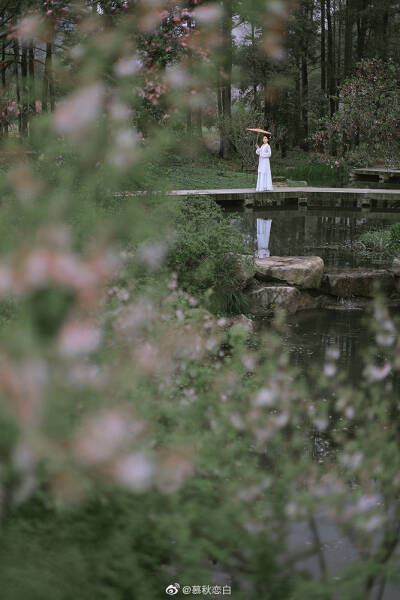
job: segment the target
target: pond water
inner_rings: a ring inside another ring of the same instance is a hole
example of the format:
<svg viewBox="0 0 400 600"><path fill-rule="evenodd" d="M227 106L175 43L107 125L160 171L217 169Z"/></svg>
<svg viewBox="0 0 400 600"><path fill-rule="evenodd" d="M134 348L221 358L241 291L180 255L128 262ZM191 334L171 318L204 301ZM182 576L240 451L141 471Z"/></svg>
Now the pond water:
<svg viewBox="0 0 400 600"><path fill-rule="evenodd" d="M323 370L326 355L329 348L337 348L339 352L339 357L336 362L338 373L342 374L348 382L360 381L364 367L365 351L375 343L375 336L368 325L368 317L364 311L355 309L351 310L338 306L337 309L318 309L298 312L294 315L289 315L285 321L286 328L282 335L282 340L285 348L290 354L291 364L299 369L306 376ZM400 382L398 376L393 382L394 393L400 394ZM259 329L270 328L269 321L259 321ZM400 322L400 314L398 310L391 313L396 322ZM379 352L375 356L379 361Z"/></svg>
<svg viewBox="0 0 400 600"><path fill-rule="evenodd" d="M338 374L343 375L346 381L360 381L364 367L364 353L374 342L374 333L369 329L365 312L356 310L332 310L325 309L300 312L289 317L286 322L286 330L282 335L284 346L290 354L291 362L306 378L313 373L322 371L327 350L332 347L338 348L340 353L337 363ZM333 520L322 512L315 516L315 525L318 529L320 543L319 550L323 553L330 576L339 580L344 569L353 561L359 560L359 553L348 537L344 536ZM291 552L296 553L308 548L315 542L309 520L293 522L290 529L289 544ZM322 464L329 451L329 446L323 434L309 430L310 441L314 458ZM309 572L313 578L318 579L322 576L318 556L314 555L297 563L295 567ZM389 583L381 600L397 600L400 596L400 587ZM399 397L400 389L400 382L398 377L392 381L394 397ZM268 326L268 321L259 322L260 330ZM332 595L335 600L340 600L339 596ZM316 396L315 401L322 400ZM331 396L335 398L335 390ZM375 356L379 358L379 352Z"/></svg>
<svg viewBox="0 0 400 600"><path fill-rule="evenodd" d="M400 213L366 213L337 210L306 211L270 209L237 214L234 218L239 228L245 233L254 252L260 257L272 255L283 256L317 255L322 257L327 267L389 267L391 259L374 262L356 255L350 250L350 244L356 241L361 233L386 227L400 220ZM338 348L340 353L337 363L338 372L346 381L354 383L362 379L365 351L374 344L374 333L369 329L365 311L351 310L351 305L338 306L337 310L325 309L299 312L287 318L282 338L284 346L290 355L291 362L306 378L323 370L327 351L331 347ZM330 517L321 512L315 516L315 525L318 529L319 539L319 550L324 556L330 576L340 581L343 570L351 563L359 559L359 554L349 538L345 536ZM308 521L299 520L291 524L289 542L291 551L296 553L308 548L315 542L313 531ZM310 429L310 448L316 460L322 462L330 450L324 435ZM297 563L295 568L307 570L315 580L321 578L321 569L318 557L314 555ZM388 584L381 600L397 600L400 596L400 586ZM400 397L400 377L392 380L393 395ZM260 329L270 326L268 321L259 322ZM379 350L374 356L379 360ZM332 595L334 599L340 600L339 596Z"/></svg>
<svg viewBox="0 0 400 600"><path fill-rule="evenodd" d="M307 210L270 208L232 213L232 218L240 230L246 235L250 248L258 257L320 255L327 268L387 268L393 261L389 258L372 260L354 252L352 246L363 232L383 229L400 220L400 212L371 212L331 209ZM369 329L365 311L351 310L351 304L339 304L336 310L330 309L303 311L287 317L285 329L282 334L282 341L291 358L291 363L307 378L323 370L328 349L334 347L339 349L340 354L336 364L338 374L353 385L362 378L365 352L374 344L374 333ZM344 569L352 562L359 559L358 552L352 543L329 517L322 513L316 515L315 522L319 535L319 552L323 554L330 576L339 580ZM302 551L314 543L313 532L310 522L298 520L290 526L290 547L293 552ZM309 429L310 450L317 461L323 464L330 451L329 443L323 433ZM321 567L318 557L314 555L297 563L295 567L308 571L315 580L321 578ZM400 596L400 586L388 584L380 600L397 600ZM400 377L392 380L392 392L397 398L400 394ZM268 321L259 322L260 330L270 326ZM379 350L374 356L379 362ZM332 389L331 398L337 393ZM340 600L339 596L332 595L334 599ZM315 397L314 402L321 398Z"/></svg>
<svg viewBox="0 0 400 600"><path fill-rule="evenodd" d="M252 249L260 256L303 256L312 255L321 256L327 268L338 267L388 267L392 261L387 258L382 260L366 258L351 250L351 244L354 244L362 233L385 228L392 224L400 221L400 212L383 212L379 213L328 209L329 210L290 210L265 209L246 212L236 213L234 218L239 228L246 236Z"/></svg>
<svg viewBox="0 0 400 600"><path fill-rule="evenodd" d="M337 362L338 369L344 373L349 380L357 381L362 374L363 364L363 352L374 340L374 336L367 326L365 312L356 310L314 310L300 312L287 319L287 331L283 336L284 345L290 353L292 363L306 373L310 370L323 369L327 349L334 346L339 349L340 355Z"/></svg>
<svg viewBox="0 0 400 600"><path fill-rule="evenodd" d="M283 335L284 345L290 353L292 364L299 368L306 377L313 372L323 369L327 348L336 346L341 353L337 362L338 371L350 382L360 381L364 365L363 358L366 348L374 343L374 335L368 327L365 313L361 311L314 310L301 312L287 319L287 331ZM315 521L319 531L321 546L331 576L340 579L341 572L353 561L359 559L359 553L348 538L343 535L333 521L324 514L318 514ZM313 534L308 521L300 521L292 525L290 539L290 546L293 551L300 551L313 543ZM309 571L316 579L321 576L319 562L315 556L300 562L296 567ZM311 433L314 447L314 457L321 459L329 450L325 445L325 440L318 433ZM400 596L400 586L388 584L382 597L383 600L397 600ZM400 382L398 377L392 382L394 396L399 398Z"/></svg>

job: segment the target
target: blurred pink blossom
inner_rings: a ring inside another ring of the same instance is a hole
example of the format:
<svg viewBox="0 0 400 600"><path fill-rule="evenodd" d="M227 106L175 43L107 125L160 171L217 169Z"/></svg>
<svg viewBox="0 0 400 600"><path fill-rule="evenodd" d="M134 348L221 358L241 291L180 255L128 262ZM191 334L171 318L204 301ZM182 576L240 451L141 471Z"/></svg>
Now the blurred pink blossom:
<svg viewBox="0 0 400 600"><path fill-rule="evenodd" d="M73 357L81 354L94 352L99 347L102 336L100 329L95 324L90 321L68 321L63 327L59 336L58 347L61 354L66 357Z"/></svg>
<svg viewBox="0 0 400 600"><path fill-rule="evenodd" d="M126 455L116 461L112 469L112 474L116 482L120 485L129 489L137 491L142 491L147 489L151 486L155 472L155 466L153 460L143 452L138 452Z"/></svg>
<svg viewBox="0 0 400 600"><path fill-rule="evenodd" d="M93 83L75 92L57 106L53 116L53 124L57 133L65 135L75 139L78 139L85 135L86 128L96 120L100 114L105 96L105 89L103 85L99 83Z"/></svg>
<svg viewBox="0 0 400 600"><path fill-rule="evenodd" d="M126 412L122 410L112 409L104 410L92 416L88 417L81 430L76 437L73 448L74 453L77 459L81 462L90 465L99 465L107 462L111 460L137 435L143 431L144 425L140 422L132 422Z"/></svg>

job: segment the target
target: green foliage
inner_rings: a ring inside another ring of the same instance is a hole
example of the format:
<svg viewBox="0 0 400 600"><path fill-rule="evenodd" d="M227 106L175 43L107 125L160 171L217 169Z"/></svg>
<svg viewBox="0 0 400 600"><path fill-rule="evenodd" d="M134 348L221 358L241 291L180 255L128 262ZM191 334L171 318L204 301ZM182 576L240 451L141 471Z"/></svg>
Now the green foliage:
<svg viewBox="0 0 400 600"><path fill-rule="evenodd" d="M400 251L400 223L396 223L383 230L367 232L360 236L360 240L367 248L369 250L373 252L380 252L392 256L398 255Z"/></svg>
<svg viewBox="0 0 400 600"><path fill-rule="evenodd" d="M347 178L347 174L346 170L343 166L335 167L325 164L315 162L313 163L307 162L307 163L295 165L294 167L279 167L273 168L273 175L279 176L283 176L291 180L306 181L308 185L336 187L344 184Z"/></svg>
<svg viewBox="0 0 400 600"><path fill-rule="evenodd" d="M176 216L176 236L169 254L169 266L178 273L179 282L184 289L195 295L202 295L206 300L207 305L214 313L225 313L232 314L246 312L247 305L246 300L241 288L240 275L240 269L238 263L238 255L246 253L246 246L242 234L230 223L230 219L212 199L201 197L191 197L180 202Z"/></svg>
<svg viewBox="0 0 400 600"><path fill-rule="evenodd" d="M399 252L400 250L400 223L396 223L390 226L390 243L391 249L395 252Z"/></svg>
<svg viewBox="0 0 400 600"><path fill-rule="evenodd" d="M339 92L339 102L340 108L326 123L324 128L313 136L315 150L336 154L333 150L339 147L344 156L349 153L354 163L363 156L367 164L385 161L388 164L396 164L400 155L400 142L397 125L400 114L400 101L398 73L392 60L384 61L373 58L361 61L357 66L355 74L344 82Z"/></svg>
<svg viewBox="0 0 400 600"><path fill-rule="evenodd" d="M40 500L33 500L22 509L15 511L10 517L3 533L0 568L0 577L4 600L21 600L28 598L35 600L66 600L79 593L80 598L90 600L96 597L117 600L126 597L156 600L164 596L167 585L178 580L181 585L211 584L215 581L205 561L208 556L217 572L235 554L244 542L254 567L260 574L256 586L267 600L289 598L290 581L284 578L276 560L276 553L281 545L278 541L240 531L241 510L235 510L222 490L204 479L194 482L178 495L167 497L156 493L141 495L106 491L96 498L73 511L55 512L46 508ZM233 572L232 593L238 598L246 599L240 579Z"/></svg>

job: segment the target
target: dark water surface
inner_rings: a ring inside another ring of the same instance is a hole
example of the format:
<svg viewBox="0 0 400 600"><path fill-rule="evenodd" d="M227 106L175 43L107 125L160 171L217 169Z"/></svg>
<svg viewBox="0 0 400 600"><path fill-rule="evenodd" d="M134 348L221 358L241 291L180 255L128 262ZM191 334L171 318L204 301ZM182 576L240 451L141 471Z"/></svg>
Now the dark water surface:
<svg viewBox="0 0 400 600"><path fill-rule="evenodd" d="M272 208L231 214L237 225L247 237L251 249L257 256L321 256L327 268L388 268L393 260L389 258L373 261L354 252L351 247L363 232L383 229L400 220L400 212L375 212L346 211L342 209L300 210L284 210ZM336 362L337 374L354 386L363 378L365 352L370 348L374 348L375 335L368 326L368 320L366 312L354 310L349 300L337 305L337 310L321 309L301 312L287 317L285 330L282 334L283 343L291 358L291 363L306 377L323 372L328 349L335 348L339 349L339 356ZM316 515L316 525L319 531L319 550L323 553L330 576L340 580L343 570L352 562L359 559L359 554L349 538L344 536L333 520L321 513ZM303 550L313 543L313 533L308 522L299 520L292 524L290 530L290 548L295 552ZM324 435L310 430L310 446L315 458L321 462L330 450ZM301 569L306 569L316 580L322 576L319 559L315 555L295 565ZM400 586L388 584L381 600L396 600L400 598ZM392 383L392 394L400 398L400 383L397 377ZM261 329L270 326L267 320L259 324ZM374 358L379 362L379 350L375 350ZM340 600L340 596L333 593L334 600ZM400 320L400 315L393 314L396 320ZM333 385L332 394L333 399L336 393Z"/></svg>
<svg viewBox="0 0 400 600"><path fill-rule="evenodd" d="M374 335L368 327L365 312L356 310L321 310L302 311L287 319L287 331L284 335L284 344L290 353L292 364L298 367L304 372L318 369L322 370L328 349L333 347L338 349L340 353L337 363L338 370L344 373L349 380L357 381L361 376L363 368L363 356L366 348L374 343Z"/></svg>
<svg viewBox="0 0 400 600"><path fill-rule="evenodd" d="M289 317L286 322L287 329L283 334L283 343L290 355L292 364L306 377L322 371L324 367L327 350L331 348L339 348L340 355L336 362L337 374L343 376L346 381L354 385L363 378L364 358L366 350L374 344L375 336L368 326L368 319L365 312L356 310L324 310L303 311ZM315 515L315 524L318 529L320 542L319 549L324 556L330 577L340 580L343 571L353 562L360 559L358 551L330 517L321 512ZM297 553L312 545L315 541L308 520L299 520L292 523L290 528L289 545L292 552ZM329 445L323 434L310 430L309 434L313 455L320 462L324 462L324 457L330 452ZM308 571L314 579L318 579L322 576L318 557L314 555L297 563L296 568ZM382 600L398 600L400 596L400 586L395 584L387 584ZM392 381L392 393L398 398L400 394L400 383L398 379ZM269 327L268 322L262 322L260 328ZM333 594L331 599L340 600L340 595ZM391 316L398 320L400 315L395 313ZM336 394L333 387L331 394L334 399ZM379 359L379 350L373 355ZM318 402L319 397L312 399Z"/></svg>
<svg viewBox="0 0 400 600"><path fill-rule="evenodd" d="M264 239L263 244L268 240L268 253L272 256L319 256L324 260L326 267L386 267L390 265L391 259L376 259L372 261L351 250L350 245L357 241L361 233L387 228L392 224L400 221L400 212L373 212L347 211L339 209L313 210L302 211L296 210L264 209L238 213L233 217L241 231L246 235L252 248L257 252L257 228L260 232L260 221L270 222L269 240Z"/></svg>
<svg viewBox="0 0 400 600"><path fill-rule="evenodd" d="M362 377L367 353L374 347L373 357L379 364L380 352L375 343L375 335L369 325L369 317L364 311L338 305L337 310L331 309L318 309L303 311L287 316L285 330L282 334L283 347L289 352L292 366L296 367L306 376L319 373L323 371L328 350L334 348L339 350L339 356L336 362L337 372L345 377L347 382L352 383L359 381ZM400 326L400 310L395 310L391 315L398 327ZM400 394L400 382L398 377L393 381L394 393ZM270 327L269 320L259 322L260 331Z"/></svg>

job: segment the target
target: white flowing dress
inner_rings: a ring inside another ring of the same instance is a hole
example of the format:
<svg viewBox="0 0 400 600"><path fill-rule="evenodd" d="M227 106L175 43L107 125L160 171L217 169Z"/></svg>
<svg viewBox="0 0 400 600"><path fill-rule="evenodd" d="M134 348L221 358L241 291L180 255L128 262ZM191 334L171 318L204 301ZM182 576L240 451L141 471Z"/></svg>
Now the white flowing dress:
<svg viewBox="0 0 400 600"><path fill-rule="evenodd" d="M259 155L258 176L256 191L272 191L273 189L270 165L271 148L270 148L269 144L264 144L256 150L257 155Z"/></svg>

